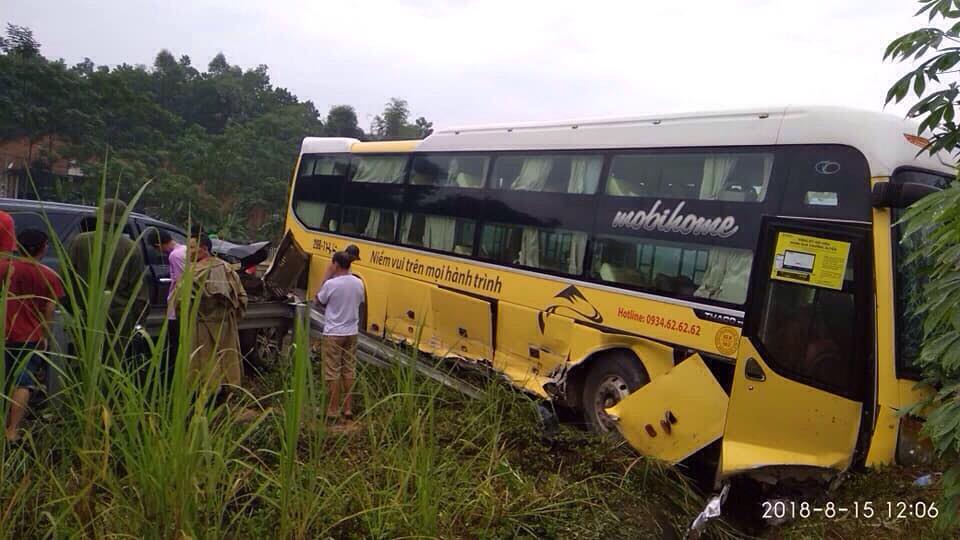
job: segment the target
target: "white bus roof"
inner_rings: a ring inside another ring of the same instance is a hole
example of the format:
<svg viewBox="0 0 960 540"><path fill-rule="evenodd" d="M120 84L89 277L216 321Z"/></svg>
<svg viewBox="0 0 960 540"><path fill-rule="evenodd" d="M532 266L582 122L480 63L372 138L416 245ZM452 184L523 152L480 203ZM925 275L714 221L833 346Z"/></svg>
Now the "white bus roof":
<svg viewBox="0 0 960 540"><path fill-rule="evenodd" d="M917 124L891 114L836 107L799 107L791 106L724 111L567 121L507 124L439 129L418 144L415 151L474 151L706 147L811 144L840 144L855 147L867 157L873 176L888 176L898 167L911 166L953 174L952 160L946 152L931 157L926 151L919 155L920 147L916 142ZM349 152L356 140L339 138L305 138L301 153Z"/></svg>

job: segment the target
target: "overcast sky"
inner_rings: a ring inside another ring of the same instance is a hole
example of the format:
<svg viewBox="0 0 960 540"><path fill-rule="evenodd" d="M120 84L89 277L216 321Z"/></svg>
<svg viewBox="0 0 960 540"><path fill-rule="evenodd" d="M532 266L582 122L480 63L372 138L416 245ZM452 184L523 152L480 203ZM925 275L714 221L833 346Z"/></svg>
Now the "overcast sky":
<svg viewBox="0 0 960 540"><path fill-rule="evenodd" d="M0 0L0 21L31 27L46 57L63 57L70 65L89 56L96 64L151 64L157 52L166 47L177 57L186 53L200 69L220 50L231 63L248 68L268 64L273 83L314 102L321 111L340 103L354 104L364 128L391 95L407 99L414 115L424 115L438 126L516 121L627 115L777 104L831 104L881 110L886 89L906 67L880 62L887 42L926 21L912 18L915 0L632 0L616 2L597 0L336 0L100 0ZM902 115L904 107L887 109Z"/></svg>

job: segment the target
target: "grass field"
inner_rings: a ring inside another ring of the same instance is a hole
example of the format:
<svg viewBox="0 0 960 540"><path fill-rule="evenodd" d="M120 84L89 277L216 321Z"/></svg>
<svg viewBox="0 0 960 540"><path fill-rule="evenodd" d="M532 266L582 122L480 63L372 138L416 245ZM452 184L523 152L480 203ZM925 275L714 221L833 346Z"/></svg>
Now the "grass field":
<svg viewBox="0 0 960 540"><path fill-rule="evenodd" d="M548 439L539 431L535 403L497 383L489 384L481 400L468 399L418 375L408 367L361 369L358 386L362 408L354 431L332 434L317 418L324 399L309 358L300 351L272 372L251 380L262 400L245 397L246 405L270 408L250 425L234 421L235 410L191 407L151 392L135 373L122 369L104 369L99 384L102 400L92 409L71 408L69 396L43 411L50 418L32 420L30 435L22 446L3 448L0 491L0 529L9 538L73 537L218 538L355 538L450 537L655 538L690 521L702 504L683 478L613 442L568 428ZM81 383L66 391L81 391Z"/></svg>

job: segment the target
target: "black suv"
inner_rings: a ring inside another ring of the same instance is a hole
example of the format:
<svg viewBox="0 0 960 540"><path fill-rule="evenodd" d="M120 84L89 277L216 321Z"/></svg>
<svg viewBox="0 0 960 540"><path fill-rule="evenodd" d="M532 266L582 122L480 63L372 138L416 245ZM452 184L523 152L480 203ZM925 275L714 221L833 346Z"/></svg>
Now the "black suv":
<svg viewBox="0 0 960 540"><path fill-rule="evenodd" d="M0 198L0 210L6 211L13 217L16 230L31 228L48 231L48 222L63 244L67 246L74 235L93 229L96 223L96 208L86 206L30 200ZM167 256L140 239L139 244L148 268L145 274L145 280L151 305L155 307L165 305L170 283L170 276ZM185 244L186 236L183 229L138 213L132 213L123 233L133 239L141 238L143 231L148 227L154 227L168 232L175 241ZM56 252L52 246L42 262L59 272L59 263Z"/></svg>

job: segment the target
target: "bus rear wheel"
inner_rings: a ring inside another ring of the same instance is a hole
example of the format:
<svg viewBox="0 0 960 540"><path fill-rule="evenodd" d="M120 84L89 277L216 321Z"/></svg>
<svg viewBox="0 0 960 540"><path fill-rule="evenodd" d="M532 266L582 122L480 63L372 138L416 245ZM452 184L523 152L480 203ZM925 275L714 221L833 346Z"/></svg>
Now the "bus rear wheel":
<svg viewBox="0 0 960 540"><path fill-rule="evenodd" d="M638 359L630 353L618 351L606 354L600 358L590 367L584 382L581 402L586 422L592 431L600 433L616 432L616 424L605 411L648 382L648 377Z"/></svg>

